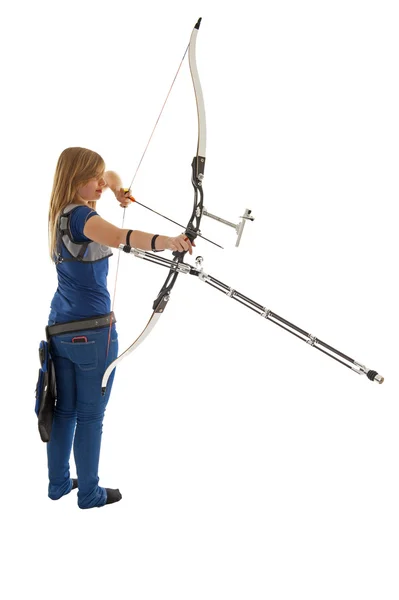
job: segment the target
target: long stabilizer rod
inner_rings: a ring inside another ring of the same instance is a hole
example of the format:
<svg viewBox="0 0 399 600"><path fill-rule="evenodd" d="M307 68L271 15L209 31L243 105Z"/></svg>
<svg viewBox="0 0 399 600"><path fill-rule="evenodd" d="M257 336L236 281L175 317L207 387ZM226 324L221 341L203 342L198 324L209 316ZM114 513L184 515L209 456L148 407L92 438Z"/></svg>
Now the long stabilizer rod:
<svg viewBox="0 0 399 600"><path fill-rule="evenodd" d="M158 255L135 248L131 248L130 253L137 257L180 272L197 276L202 281L222 292L227 296L235 300L258 314L262 317L274 323L340 363L354 371L360 375L365 374L369 380L380 384L384 383L384 379L377 371L369 369L362 364L358 362L283 318L267 308L244 295L210 275L205 273L201 267L202 261L201 257L196 258L196 267L183 262L181 263L166 259ZM123 250L126 246L120 245L119 249Z"/></svg>

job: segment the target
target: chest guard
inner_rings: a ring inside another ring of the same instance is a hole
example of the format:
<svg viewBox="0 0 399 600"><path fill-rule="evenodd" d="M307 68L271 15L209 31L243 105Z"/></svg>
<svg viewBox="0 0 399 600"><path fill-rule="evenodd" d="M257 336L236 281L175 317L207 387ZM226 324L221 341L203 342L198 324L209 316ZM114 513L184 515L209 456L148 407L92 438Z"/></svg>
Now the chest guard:
<svg viewBox="0 0 399 600"><path fill-rule="evenodd" d="M79 242L73 241L70 225L71 214L73 210L79 206L78 204L69 204L63 211L59 218L57 233L57 254L56 263L76 261L89 263L98 261L109 257L113 254L110 248L93 241ZM70 257L66 257L62 256L62 247L68 251Z"/></svg>

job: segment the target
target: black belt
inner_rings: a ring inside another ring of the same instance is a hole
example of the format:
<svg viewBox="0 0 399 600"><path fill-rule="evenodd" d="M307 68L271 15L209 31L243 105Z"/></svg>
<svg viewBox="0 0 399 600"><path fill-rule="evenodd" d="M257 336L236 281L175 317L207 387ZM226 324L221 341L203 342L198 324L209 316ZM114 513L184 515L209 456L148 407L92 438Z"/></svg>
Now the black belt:
<svg viewBox="0 0 399 600"><path fill-rule="evenodd" d="M112 323L116 323L116 319L114 313L112 312L109 314L88 319L84 319L56 324L46 327L46 332L47 340L54 336L66 333L70 333L82 330L96 329L108 326Z"/></svg>

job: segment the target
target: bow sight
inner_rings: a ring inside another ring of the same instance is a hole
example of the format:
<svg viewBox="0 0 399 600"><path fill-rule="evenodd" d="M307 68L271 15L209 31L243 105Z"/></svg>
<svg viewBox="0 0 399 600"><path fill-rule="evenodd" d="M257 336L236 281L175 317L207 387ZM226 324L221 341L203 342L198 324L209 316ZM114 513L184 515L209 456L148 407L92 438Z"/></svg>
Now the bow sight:
<svg viewBox="0 0 399 600"><path fill-rule="evenodd" d="M237 234L236 247L238 247L241 239L245 224L247 220L254 221L254 217L251 214L251 209L245 209L244 214L239 218L241 219L239 223L235 224L222 218L212 214L207 211L204 206L202 215L209 217L218 221L235 229Z"/></svg>

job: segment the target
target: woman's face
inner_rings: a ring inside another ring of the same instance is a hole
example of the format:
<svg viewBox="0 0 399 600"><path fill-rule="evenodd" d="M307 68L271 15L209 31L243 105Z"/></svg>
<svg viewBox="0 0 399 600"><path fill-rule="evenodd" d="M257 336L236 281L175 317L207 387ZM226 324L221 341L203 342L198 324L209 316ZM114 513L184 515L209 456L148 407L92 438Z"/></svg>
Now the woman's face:
<svg viewBox="0 0 399 600"><path fill-rule="evenodd" d="M92 201L97 201L101 198L102 192L107 186L106 182L104 178L104 170L94 178L90 180L82 186L78 188L77 193L79 200L85 203Z"/></svg>

